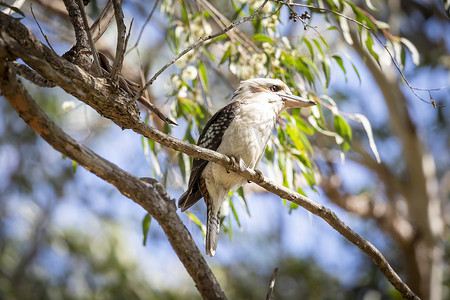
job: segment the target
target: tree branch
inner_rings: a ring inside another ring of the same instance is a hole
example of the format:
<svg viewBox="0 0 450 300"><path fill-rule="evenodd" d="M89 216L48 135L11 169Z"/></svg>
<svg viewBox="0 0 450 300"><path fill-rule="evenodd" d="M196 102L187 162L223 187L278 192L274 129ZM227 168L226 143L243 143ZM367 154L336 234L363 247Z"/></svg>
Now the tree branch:
<svg viewBox="0 0 450 300"><path fill-rule="evenodd" d="M88 37L85 29L84 28L83 20L80 9L75 0L63 0L74 28L76 40L76 48L79 50L84 49L88 49L89 47Z"/></svg>
<svg viewBox="0 0 450 300"><path fill-rule="evenodd" d="M74 140L53 123L36 104L26 91L22 84L17 79L12 64L6 63L4 59L0 58L1 63L0 70L0 86L2 93L25 122L55 149L75 161L82 166L99 177L115 186L122 194L131 199L141 206L158 221L165 233L172 247L194 281L201 295L207 299L227 299L215 277L182 221L177 214L174 200L170 200L162 186L157 181L150 181L151 187L138 178L124 171Z"/></svg>
<svg viewBox="0 0 450 300"><path fill-rule="evenodd" d="M82 18L83 24L88 41L91 51L93 58L96 71L98 76L102 76L102 72L97 51L95 44L92 38L91 32L89 27L86 14L85 9L83 2L83 0L77 0L78 4L78 7Z"/></svg>
<svg viewBox="0 0 450 300"><path fill-rule="evenodd" d="M102 115L110 119L123 129L128 128L169 148L183 152L193 157L211 161L221 165L260 185L268 191L297 204L323 219L346 238L358 247L371 258L384 275L403 296L408 299L419 299L415 295L392 268L381 253L369 242L360 236L339 219L336 214L329 209L312 201L308 198L266 179L258 183L260 177L254 170L248 169L243 172L231 166L231 160L226 156L220 153L184 142L161 132L149 126L140 120L137 108L134 104L130 106L125 104L130 100L123 94L112 90L103 78L95 78L80 68L52 53L46 46L41 43L20 23L4 14L0 14L0 32L3 37L0 41L0 50L5 49L7 54L13 57L18 56L34 69L49 80L53 81L66 91L92 107Z"/></svg>
<svg viewBox="0 0 450 300"><path fill-rule="evenodd" d="M97 19L92 25L90 29L94 43L95 42L101 37L109 26L112 21L113 17L115 16L115 12L111 0L109 0L102 12ZM120 4L122 4L123 0L119 0Z"/></svg>
<svg viewBox="0 0 450 300"><path fill-rule="evenodd" d="M110 75L112 82L116 84L118 81L118 77L121 73L126 47L125 39L126 31L126 27L124 23L124 17L121 5L119 0L112 0L113 5L115 14L115 18L117 26L118 36L115 58L113 64L112 70Z"/></svg>
<svg viewBox="0 0 450 300"><path fill-rule="evenodd" d="M266 296L266 300L272 300L273 298L273 293L276 279L278 272L278 268L277 266L274 270L270 280L268 292Z"/></svg>

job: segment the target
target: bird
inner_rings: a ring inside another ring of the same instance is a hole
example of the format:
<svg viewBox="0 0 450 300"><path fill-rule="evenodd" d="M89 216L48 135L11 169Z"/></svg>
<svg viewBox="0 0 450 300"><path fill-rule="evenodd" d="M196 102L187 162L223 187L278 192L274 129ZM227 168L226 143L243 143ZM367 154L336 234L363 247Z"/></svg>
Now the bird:
<svg viewBox="0 0 450 300"><path fill-rule="evenodd" d="M230 157L231 163L243 170L249 168L254 169L261 159L278 117L287 108L309 107L315 105L315 102L292 94L287 85L279 79L267 78L253 78L241 82L228 104L216 112L206 124L198 139L197 145L206 148L219 152ZM220 213L221 207L230 190L235 190L247 182L245 178L236 173L228 171L225 167L205 160L195 158L193 163L187 190L179 197L178 206L183 213L203 197L207 208L206 237L206 255L214 256L217 248L220 225ZM256 169L257 173L263 181L262 173Z"/></svg>

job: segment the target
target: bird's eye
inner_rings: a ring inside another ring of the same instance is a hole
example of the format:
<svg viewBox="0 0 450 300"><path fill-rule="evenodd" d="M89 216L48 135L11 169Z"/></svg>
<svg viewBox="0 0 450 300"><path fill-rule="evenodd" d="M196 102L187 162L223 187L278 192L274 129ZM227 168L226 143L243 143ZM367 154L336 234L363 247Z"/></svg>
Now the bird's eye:
<svg viewBox="0 0 450 300"><path fill-rule="evenodd" d="M281 89L280 87L276 85L273 85L269 87L270 91L275 92L277 92L281 90Z"/></svg>

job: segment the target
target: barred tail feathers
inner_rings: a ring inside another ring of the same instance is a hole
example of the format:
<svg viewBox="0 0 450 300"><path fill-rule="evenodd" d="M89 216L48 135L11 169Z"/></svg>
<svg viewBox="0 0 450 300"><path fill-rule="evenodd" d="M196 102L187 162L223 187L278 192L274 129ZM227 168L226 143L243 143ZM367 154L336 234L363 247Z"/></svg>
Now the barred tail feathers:
<svg viewBox="0 0 450 300"><path fill-rule="evenodd" d="M207 216L206 237L206 254L210 255L212 258L215 254L218 242L220 226L220 221L219 216L220 212L216 215L214 215L214 212L210 209L208 209Z"/></svg>

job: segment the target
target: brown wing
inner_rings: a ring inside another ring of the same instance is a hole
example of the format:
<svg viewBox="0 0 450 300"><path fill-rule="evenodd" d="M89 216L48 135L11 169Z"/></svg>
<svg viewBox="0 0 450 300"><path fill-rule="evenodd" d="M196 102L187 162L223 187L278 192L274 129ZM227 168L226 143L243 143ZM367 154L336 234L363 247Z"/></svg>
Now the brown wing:
<svg viewBox="0 0 450 300"><path fill-rule="evenodd" d="M232 102L215 113L207 123L200 136L197 144L202 147L213 150L217 150L222 141L222 138L226 130L236 115L237 110L241 102ZM202 194L199 188L199 180L202 172L208 163L208 161L200 159L194 159L192 170L189 181L189 185L187 191L179 198L178 207L183 211L189 208L199 200L202 198Z"/></svg>

